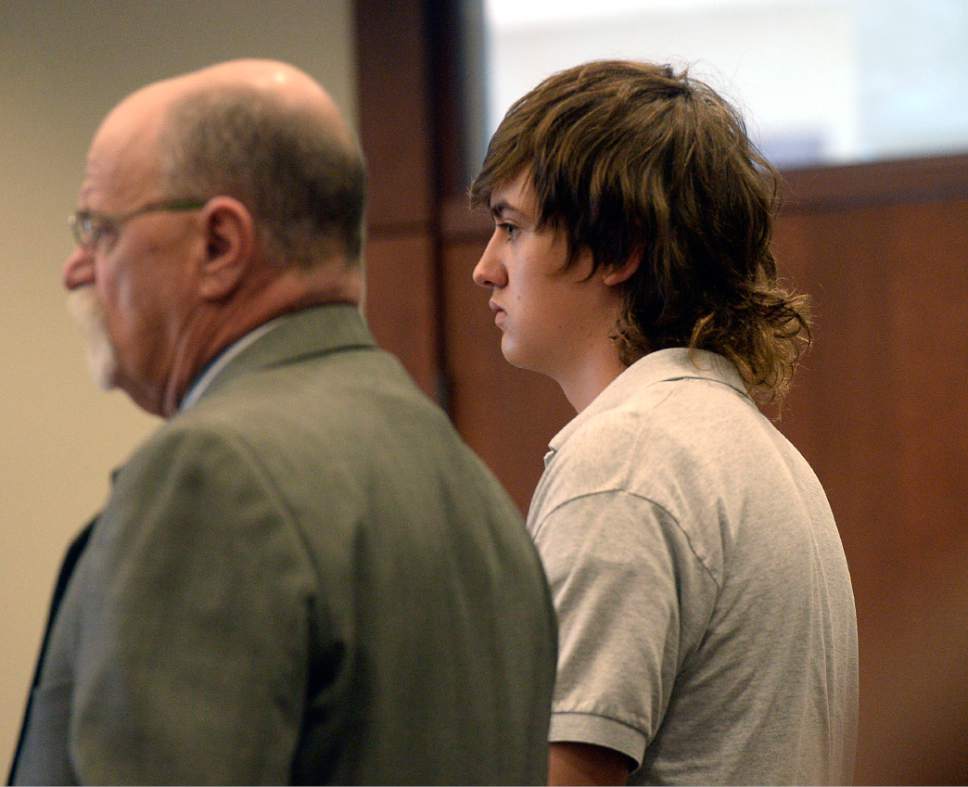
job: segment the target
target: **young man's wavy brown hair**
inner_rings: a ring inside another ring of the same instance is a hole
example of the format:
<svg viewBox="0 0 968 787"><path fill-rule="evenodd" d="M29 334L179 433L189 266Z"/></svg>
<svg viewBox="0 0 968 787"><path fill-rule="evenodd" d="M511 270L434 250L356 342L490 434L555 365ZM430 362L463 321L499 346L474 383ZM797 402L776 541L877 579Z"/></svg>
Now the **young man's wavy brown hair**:
<svg viewBox="0 0 968 787"><path fill-rule="evenodd" d="M512 105L491 140L482 168L470 189L473 206L488 206L492 192L528 170L536 196L539 226L565 231L571 265L583 249L590 249L595 269L620 266L637 254L641 259L637 272L624 284L625 309L613 337L626 365L650 351L679 346L712 350L735 362L751 392L762 400L783 399L800 356L811 338L806 296L792 294L779 287L770 236L778 203L777 174L748 138L742 116L709 86L667 66L627 61L599 61L581 65L551 76Z"/></svg>

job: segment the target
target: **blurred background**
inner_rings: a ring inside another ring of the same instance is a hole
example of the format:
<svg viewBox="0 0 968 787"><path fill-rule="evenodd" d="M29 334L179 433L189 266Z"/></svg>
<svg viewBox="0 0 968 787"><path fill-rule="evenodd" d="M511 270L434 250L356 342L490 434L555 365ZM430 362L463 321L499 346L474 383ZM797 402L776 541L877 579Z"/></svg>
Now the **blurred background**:
<svg viewBox="0 0 968 787"><path fill-rule="evenodd" d="M856 781L865 784L938 784L968 782L968 421L965 397L968 346L968 2L950 0L599 0L594 3L491 0L166 0L3 1L0 5L0 257L0 350L8 368L0 378L0 496L6 521L0 525L0 598L5 636L0 655L0 773L9 762L59 560L70 538L101 505L110 472L157 423L118 394L99 393L87 379L82 342L65 311L59 266L72 247L64 218L74 207L87 145L101 118L121 97L147 82L232 57L257 56L291 60L324 83L360 133L370 169L367 315L380 342L400 356L416 381L442 405L525 511L550 437L574 415L555 384L504 364L484 293L471 283L470 272L489 234L489 218L467 210L466 190L492 131L511 102L551 72L593 58L626 57L670 62L709 82L741 107L755 139L783 172L785 203L775 238L781 270L792 284L814 295L817 340L778 422L819 473L838 521L854 580L861 639L861 724Z"/></svg>

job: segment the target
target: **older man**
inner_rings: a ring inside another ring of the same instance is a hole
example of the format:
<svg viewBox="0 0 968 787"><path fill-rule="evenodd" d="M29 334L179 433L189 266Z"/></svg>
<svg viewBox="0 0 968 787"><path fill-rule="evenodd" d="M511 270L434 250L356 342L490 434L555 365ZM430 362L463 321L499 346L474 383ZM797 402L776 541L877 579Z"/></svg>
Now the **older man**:
<svg viewBox="0 0 968 787"><path fill-rule="evenodd" d="M290 65L240 60L151 85L130 96L109 114L93 140L73 226L78 245L65 264L64 281L90 315L97 376L168 422L118 471L105 510L72 550L59 587L11 779L18 783L485 783L543 781L555 655L555 624L539 562L509 498L453 431L444 415L419 394L396 361L375 346L357 309L363 290L360 254L364 175L360 153L331 100L319 85Z"/></svg>

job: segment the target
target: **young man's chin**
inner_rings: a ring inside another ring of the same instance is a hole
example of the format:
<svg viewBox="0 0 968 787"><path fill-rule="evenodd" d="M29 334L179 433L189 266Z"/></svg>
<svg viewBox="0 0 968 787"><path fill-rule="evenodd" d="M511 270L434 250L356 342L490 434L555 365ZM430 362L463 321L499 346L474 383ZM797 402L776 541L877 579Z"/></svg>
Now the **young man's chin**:
<svg viewBox="0 0 968 787"><path fill-rule="evenodd" d="M534 355L526 352L522 348L507 340L506 335L501 344L501 349L502 355L507 363L519 369L520 369L550 376L545 370L540 358L535 358Z"/></svg>
<svg viewBox="0 0 968 787"><path fill-rule="evenodd" d="M502 336L500 346L501 352L504 359L509 364L518 368L528 369L529 367L521 356L520 349L505 332Z"/></svg>
<svg viewBox="0 0 968 787"><path fill-rule="evenodd" d="M90 375L97 386L106 391L115 387L115 377L117 369L116 355L105 326L102 308L92 287L83 287L68 292L68 310L81 328L85 339L87 362Z"/></svg>

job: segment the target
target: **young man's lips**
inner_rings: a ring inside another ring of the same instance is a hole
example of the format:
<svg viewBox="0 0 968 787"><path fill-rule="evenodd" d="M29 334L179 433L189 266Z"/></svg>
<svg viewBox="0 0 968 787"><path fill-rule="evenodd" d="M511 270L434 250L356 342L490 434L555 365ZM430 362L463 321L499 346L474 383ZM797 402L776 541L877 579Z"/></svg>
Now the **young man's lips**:
<svg viewBox="0 0 968 787"><path fill-rule="evenodd" d="M501 321L506 314L505 310L492 300L490 300L488 305L491 310L495 313L495 322Z"/></svg>

